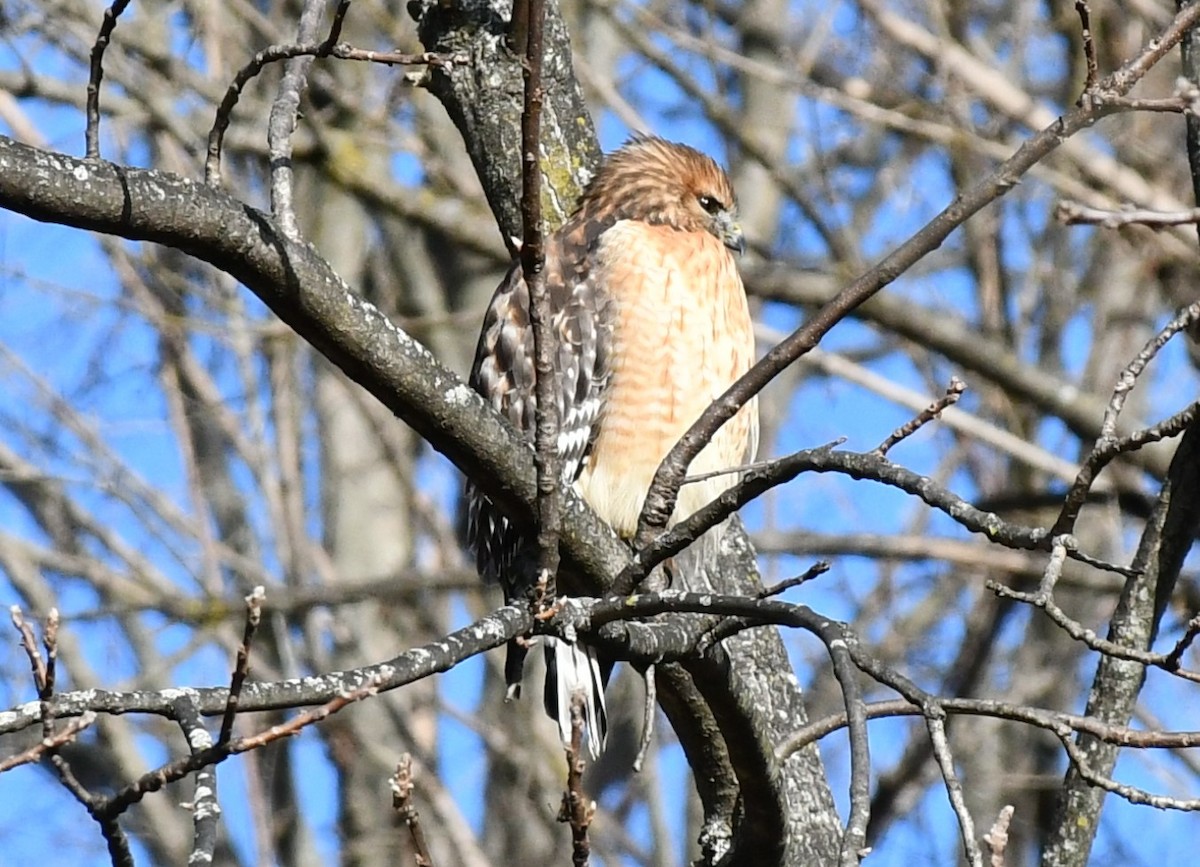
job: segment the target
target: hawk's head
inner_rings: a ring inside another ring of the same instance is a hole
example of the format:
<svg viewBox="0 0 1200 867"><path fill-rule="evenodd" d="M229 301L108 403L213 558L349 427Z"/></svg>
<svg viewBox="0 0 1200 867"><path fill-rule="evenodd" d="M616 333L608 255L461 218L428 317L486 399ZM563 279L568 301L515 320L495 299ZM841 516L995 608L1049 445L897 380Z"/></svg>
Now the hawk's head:
<svg viewBox="0 0 1200 867"><path fill-rule="evenodd" d="M638 135L611 154L588 186L581 200L579 211L590 218L614 217L670 226L683 231L711 233L731 250L744 251L744 240L737 218L736 198L728 175L714 160L694 148L652 136Z"/></svg>

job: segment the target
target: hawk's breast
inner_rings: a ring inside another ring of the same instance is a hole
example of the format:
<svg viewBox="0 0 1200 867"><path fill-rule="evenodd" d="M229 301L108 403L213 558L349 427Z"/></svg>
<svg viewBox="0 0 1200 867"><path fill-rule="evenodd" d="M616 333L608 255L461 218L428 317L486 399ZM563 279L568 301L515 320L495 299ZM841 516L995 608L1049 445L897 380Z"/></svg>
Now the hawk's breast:
<svg viewBox="0 0 1200 867"><path fill-rule="evenodd" d="M731 253L713 235L623 220L601 235L593 278L602 284L614 302L613 359L603 415L586 468L576 484L591 506L623 536L632 536L652 476L664 457L710 403L750 367L754 359L753 330L744 290ZM735 467L752 458L757 438L757 411L753 400L719 430L689 468L690 475ZM673 522L691 514L736 482L736 472L682 487Z"/></svg>

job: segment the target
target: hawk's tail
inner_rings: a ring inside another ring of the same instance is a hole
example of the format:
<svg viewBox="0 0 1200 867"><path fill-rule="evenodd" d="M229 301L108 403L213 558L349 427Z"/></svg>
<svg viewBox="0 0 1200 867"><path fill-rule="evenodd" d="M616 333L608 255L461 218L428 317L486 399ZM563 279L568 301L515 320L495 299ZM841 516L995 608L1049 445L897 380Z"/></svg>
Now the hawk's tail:
<svg viewBox="0 0 1200 867"><path fill-rule="evenodd" d="M557 723L562 740L565 746L571 742L571 705L574 694L582 695L583 719L587 734L589 752L594 762L605 745L607 730L607 714L604 693L612 668L611 663L601 667L594 649L585 645L547 636L543 638L547 668L544 695L545 712Z"/></svg>
<svg viewBox="0 0 1200 867"><path fill-rule="evenodd" d="M504 673L506 688L505 701L520 699L524 665L528 650L528 642L512 639L507 643Z"/></svg>

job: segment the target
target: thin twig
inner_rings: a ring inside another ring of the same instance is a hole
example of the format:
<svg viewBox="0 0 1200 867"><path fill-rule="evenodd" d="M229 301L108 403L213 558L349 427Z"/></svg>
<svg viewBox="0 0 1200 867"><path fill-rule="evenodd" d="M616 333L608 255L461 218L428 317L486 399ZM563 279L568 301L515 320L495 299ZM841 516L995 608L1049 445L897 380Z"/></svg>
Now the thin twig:
<svg viewBox="0 0 1200 867"><path fill-rule="evenodd" d="M1200 302L1196 302L1179 311L1177 315L1151 338L1119 374L1103 418L1100 435L1080 468L1075 480L1064 499L1051 534L1058 535L1071 532L1098 473L1117 456L1161 439L1181 433L1189 426L1196 413L1200 411L1200 400L1164 421L1124 437L1116 437L1117 422L1128 396L1149 364L1174 336L1200 320Z"/></svg>
<svg viewBox="0 0 1200 867"><path fill-rule="evenodd" d="M582 739L584 726L583 709L583 698L577 694L571 700L571 743L566 749L568 768L567 786L558 816L558 821L569 824L572 834L572 864L576 867L586 867L590 858L590 845L588 830L595 812L595 803L588 798L583 789L583 773L586 765L582 750Z"/></svg>
<svg viewBox="0 0 1200 867"><path fill-rule="evenodd" d="M1200 319L1200 300L1181 309L1176 316L1148 341L1133 359L1126 366L1119 375L1103 419L1100 439L1106 441L1114 439L1119 415L1129 394L1135 386L1138 379L1152 361L1166 344L1177 334L1183 331L1190 325Z"/></svg>
<svg viewBox="0 0 1200 867"><path fill-rule="evenodd" d="M1200 208L1178 211L1161 211L1129 207L1124 209L1115 210L1090 207L1074 201L1064 200L1057 203L1054 214L1056 219L1066 225L1098 225L1105 228L1117 228L1129 225L1139 225L1156 228L1200 223Z"/></svg>
<svg viewBox="0 0 1200 867"><path fill-rule="evenodd" d="M53 740L55 732L54 720L51 710L56 675L57 639L59 620L57 609L51 609L43 630L43 643L48 655L43 659L32 627L24 618L20 607L14 604L10 608L10 617L21 636L21 643L29 661L38 697L43 741Z"/></svg>
<svg viewBox="0 0 1200 867"><path fill-rule="evenodd" d="M1132 804L1188 812L1200 812L1200 798L1180 798L1155 794L1139 787L1123 784L1095 770L1091 767L1083 750L1068 736L1062 736L1060 740L1072 764L1077 770L1081 778L1089 784L1116 795Z"/></svg>
<svg viewBox="0 0 1200 867"><path fill-rule="evenodd" d="M412 798L414 787L411 754L405 753L400 756L395 774L388 780L393 796L393 808L404 821L410 832L417 867L435 867L421 824L418 812Z"/></svg>
<svg viewBox="0 0 1200 867"><path fill-rule="evenodd" d="M35 685L40 697L44 692L47 680L45 662L38 647L38 643L32 629L23 616L20 606L15 604L10 607L10 615L12 622L21 636L21 643L29 659Z"/></svg>
<svg viewBox="0 0 1200 867"><path fill-rule="evenodd" d="M467 63L467 55L455 54L383 52L356 48L347 43L332 43L339 34L331 33L331 37L320 43L272 45L260 51L244 66L239 70L226 92L218 108L209 134L205 172L205 182L210 186L220 186L220 165L223 137L231 121L231 115L246 85L269 64L302 56L317 58L331 57L336 59L394 65L413 65L446 66Z"/></svg>
<svg viewBox="0 0 1200 867"><path fill-rule="evenodd" d="M1096 49L1090 24L1090 10L1087 0L1075 0L1075 7L1081 22L1081 30L1082 44L1086 65L1086 75L1084 87L1084 95L1080 101L1097 90L1098 68Z"/></svg>
<svg viewBox="0 0 1200 867"><path fill-rule="evenodd" d="M630 593L655 566L685 549L706 531L761 494L806 472L839 472L858 479L867 479L895 487L917 497L930 506L943 512L968 530L984 534L991 540L1015 549L1050 550L1052 536L1046 529L1019 525L977 508L931 479L872 453L845 452L823 447L799 452L774 460L762 469L747 471L739 482L670 530L655 537L636 552L628 565L613 579L612 592L621 595ZM1129 568L1088 557L1078 550L1071 550L1069 557L1128 577Z"/></svg>
<svg viewBox="0 0 1200 867"><path fill-rule="evenodd" d="M771 470L778 459L772 458L755 461L737 466L724 468L686 476L683 481L684 485L697 483L714 478L732 475L741 475L762 470ZM843 436L827 442L816 448L822 449L832 449L844 444L848 438Z"/></svg>
<svg viewBox="0 0 1200 867"><path fill-rule="evenodd" d="M265 599L265 588L259 584L245 597L246 615L243 638L238 650L234 669L231 678L229 693L217 743L224 744L230 739L240 699L241 690L249 670L249 654L254 635L261 621L262 604Z"/></svg>
<svg viewBox="0 0 1200 867"><path fill-rule="evenodd" d="M913 434L927 423L939 417L944 410L958 402L967 387L963 381L954 376L942 397L933 402L915 417L897 429L872 452L881 457L885 457L892 447Z"/></svg>
<svg viewBox="0 0 1200 867"><path fill-rule="evenodd" d="M94 711L87 711L79 717L68 721L66 725L51 737L43 739L33 746L19 754L0 760L0 774L12 768L37 761L45 754L73 741L79 733L92 725L98 717Z"/></svg>
<svg viewBox="0 0 1200 867"><path fill-rule="evenodd" d="M1071 638L1081 643L1091 650L1109 657L1131 661L1161 669L1190 682L1200 683L1200 672L1180 668L1178 661L1169 654L1162 654L1130 647L1098 636L1096 632L1067 615L1051 596L1040 591L1031 593L1017 591L993 581L988 581L985 586L998 596L1027 604L1040 609Z"/></svg>
<svg viewBox="0 0 1200 867"><path fill-rule="evenodd" d="M958 698L941 698L938 703L946 713L979 716L1020 722L1058 734L1065 732L1084 732L1106 743L1139 749L1185 749L1200 746L1200 731L1150 731L1105 723L1097 718L986 699ZM788 735L776 749L776 757L782 762L801 749L848 725L846 713L838 712L810 722ZM865 712L868 720L902 716L918 716L923 714L922 707L905 699L893 699L865 704Z"/></svg>
<svg viewBox="0 0 1200 867"><path fill-rule="evenodd" d="M520 257L523 276L528 287L536 373L535 388L536 394L535 463L537 475L537 535L539 580L545 582L547 591L541 605L552 605L555 597L558 562L558 538L560 521L558 439L560 423L554 373L555 352L548 293L545 285L541 198L540 132L543 100L542 74L544 29L544 0L516 0L523 10L513 16L521 21L519 37L524 41L524 100L521 124L522 195L521 200L523 235Z"/></svg>
<svg viewBox="0 0 1200 867"><path fill-rule="evenodd" d="M759 591L758 598L764 599L777 596L794 587L800 586L828 572L831 567L830 561L820 560L809 567L804 573L766 587Z"/></svg>
<svg viewBox="0 0 1200 867"><path fill-rule="evenodd" d="M100 159L99 134L100 114L99 103L100 87L103 76L103 57L118 19L128 5L129 0L116 0L105 11L100 29L92 48L90 57L89 80L86 93L86 108L85 151L87 159Z"/></svg>
<svg viewBox="0 0 1200 867"><path fill-rule="evenodd" d="M1170 669L1178 669L1183 655L1195 640L1200 631L1200 613L1189 620L1184 634L1167 655L1164 666Z"/></svg>
<svg viewBox="0 0 1200 867"><path fill-rule="evenodd" d="M61 783L72 795L80 803L95 817L95 806L104 799L89 792L83 784L78 780L70 766L61 755L51 752L49 758Z"/></svg>
<svg viewBox="0 0 1200 867"><path fill-rule="evenodd" d="M643 677L646 689L643 706L643 720L642 731L638 749L633 764L634 771L640 773L643 767L653 741L657 701L656 666L652 664L646 667Z"/></svg>
<svg viewBox="0 0 1200 867"><path fill-rule="evenodd" d="M938 706L936 714L927 709L924 715L932 746L933 754L941 772L948 797L959 824L964 849L970 867L983 867L982 855L975 837L975 828L973 820L966 805L961 782L957 776L946 732L944 711Z"/></svg>
<svg viewBox="0 0 1200 867"><path fill-rule="evenodd" d="M1008 830L1015 808L1011 805L1006 805L1001 810L995 822L989 831L984 835L983 840L990 850L989 867L1006 867L1006 860L1005 853L1009 839Z"/></svg>
<svg viewBox="0 0 1200 867"><path fill-rule="evenodd" d="M307 85L308 71L313 60L312 56L303 55L290 58L285 64L283 74L269 114L267 134L270 169L270 190L271 212L283 236L294 242L301 240L293 204L292 139L299 115L301 95ZM326 5L325 0L305 0L301 12L296 42L307 43L314 40ZM330 45L336 43L350 0L339 0L327 40Z"/></svg>
<svg viewBox="0 0 1200 867"><path fill-rule="evenodd" d="M338 696L319 707L298 715L286 723L274 726L253 736L234 739L231 743L233 753L239 753L265 745L281 738L294 736L307 727L320 722L351 704L378 693L381 683L387 680L391 675L390 667L384 666L362 686Z"/></svg>
<svg viewBox="0 0 1200 867"><path fill-rule="evenodd" d="M57 639L60 622L60 617L57 608L52 607L48 613L44 627L42 643L47 655L46 660L45 687L46 691L53 692L56 680L57 646Z"/></svg>
<svg viewBox="0 0 1200 867"><path fill-rule="evenodd" d="M242 753L299 733L305 728L322 721L350 704L377 693L380 685L391 674L381 671L358 688L341 694L320 706L301 713L284 723L273 726L252 736L233 738L225 743L219 743L163 765L147 773L110 797L102 799L93 806L94 814L100 817L116 817L149 794L158 791L168 784L179 780L201 768L219 764L232 755Z"/></svg>
<svg viewBox="0 0 1200 867"><path fill-rule="evenodd" d="M43 646L46 652L44 683L39 696L43 706L42 715L43 739L52 738L55 732L54 720L50 712L50 702L54 693L57 676L57 662L58 656L57 639L60 622L58 609L52 607L48 613L43 629Z"/></svg>

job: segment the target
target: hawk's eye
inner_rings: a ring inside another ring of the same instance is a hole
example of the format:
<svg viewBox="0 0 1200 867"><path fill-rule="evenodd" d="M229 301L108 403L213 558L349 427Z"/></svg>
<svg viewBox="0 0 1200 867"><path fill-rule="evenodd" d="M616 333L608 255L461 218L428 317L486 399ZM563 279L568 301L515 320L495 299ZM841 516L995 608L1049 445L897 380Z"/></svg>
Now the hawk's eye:
<svg viewBox="0 0 1200 867"><path fill-rule="evenodd" d="M699 195L698 201L702 208L711 215L715 215L724 209L723 205L719 200L712 196L706 195Z"/></svg>

